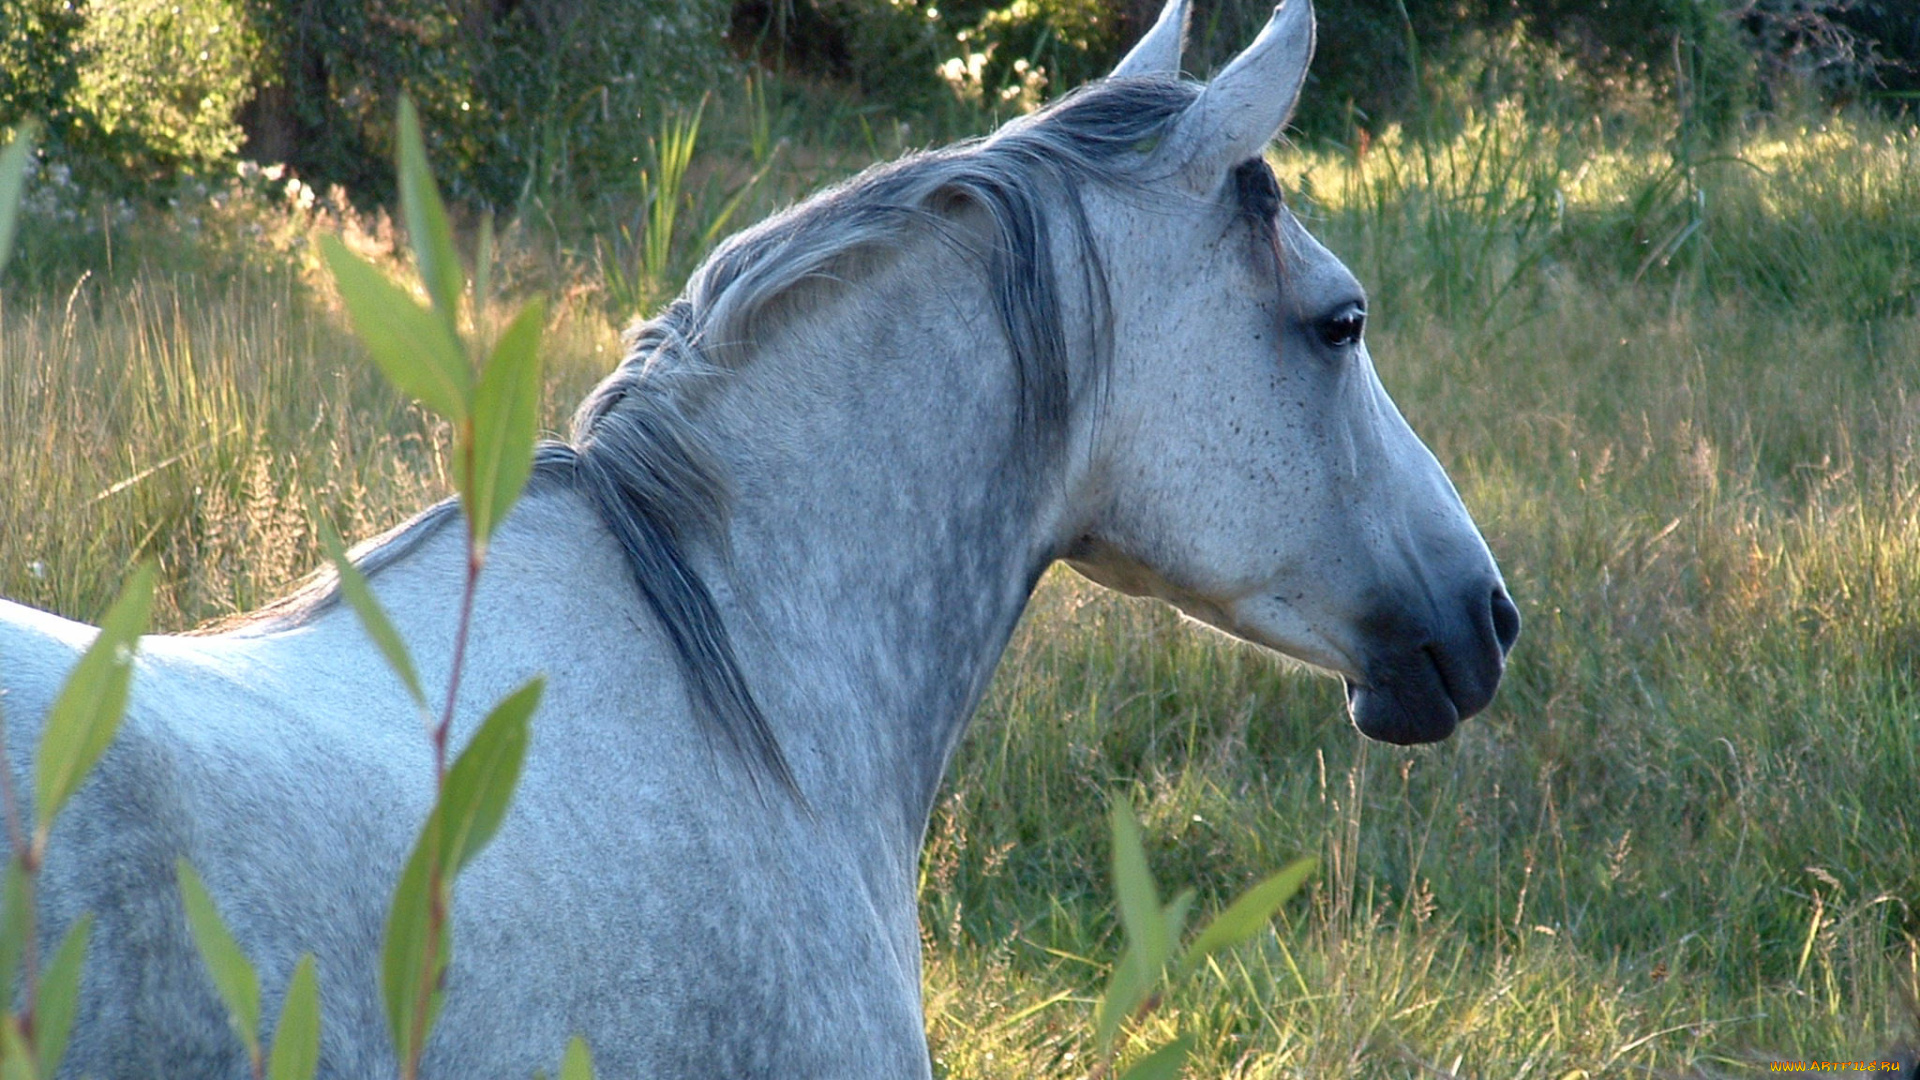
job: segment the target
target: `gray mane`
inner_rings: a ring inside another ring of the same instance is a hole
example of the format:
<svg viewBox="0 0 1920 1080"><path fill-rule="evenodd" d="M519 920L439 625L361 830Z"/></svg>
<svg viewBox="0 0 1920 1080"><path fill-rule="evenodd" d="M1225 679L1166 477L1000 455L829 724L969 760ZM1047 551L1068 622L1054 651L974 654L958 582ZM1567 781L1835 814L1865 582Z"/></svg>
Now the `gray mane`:
<svg viewBox="0 0 1920 1080"><path fill-rule="evenodd" d="M1077 266L1089 320L1084 351L1102 373L1109 344L1106 282L1080 192L1088 183L1118 189L1140 180L1168 123L1196 98L1198 86L1162 77L1097 82L992 135L883 164L728 239L692 276L681 298L630 331L626 359L580 404L568 442L545 442L538 451L531 490L566 487L586 496L627 555L635 583L672 644L695 707L720 729L758 783L763 772L779 786L797 792L791 771L738 663L732 641L710 591L686 557L692 541L725 537L729 485L705 432L689 419L689 407L732 367L751 362L757 332L799 285L836 282L855 256L899 250L916 237L951 234L956 205L984 211L993 231L982 269L1018 379L1018 457L1039 467L1052 461L1064 444L1074 392L1072 356L1057 267ZM459 511L447 500L357 553L356 562L370 575L399 558ZM334 583L323 578L259 614L275 621L302 621L334 599ZM1064 212L1072 251L1057 258L1050 217Z"/></svg>

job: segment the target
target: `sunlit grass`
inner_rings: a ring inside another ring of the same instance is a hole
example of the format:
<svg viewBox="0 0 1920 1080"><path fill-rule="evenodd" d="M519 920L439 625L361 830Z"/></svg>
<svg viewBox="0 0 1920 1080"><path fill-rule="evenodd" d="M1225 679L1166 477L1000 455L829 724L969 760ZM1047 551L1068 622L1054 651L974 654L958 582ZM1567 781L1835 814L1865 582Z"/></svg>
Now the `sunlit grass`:
<svg viewBox="0 0 1920 1080"><path fill-rule="evenodd" d="M0 293L0 459L0 595L81 617L96 616L113 597L119 576L140 556L156 557L163 577L153 617L156 627L177 630L255 607L284 591L321 558L311 513L316 508L352 536L376 534L447 493L446 432L392 392L353 343L327 296L313 296L293 275L246 272L217 285L143 269L118 288L103 288L84 277L63 295ZM597 307L562 312L547 343L554 356L547 412L549 428L560 431L573 404L612 362L619 343Z"/></svg>
<svg viewBox="0 0 1920 1080"><path fill-rule="evenodd" d="M1680 157L1656 132L1609 133L1598 119L1587 125L1544 120L1511 101L1465 117L1450 139L1416 144L1394 127L1352 148L1290 147L1276 160L1282 174L1304 198L1303 212L1314 218L1366 281L1395 302L1414 298L1450 320L1490 326L1525 317L1552 283L1608 291L1622 278L1663 289L1643 299L1675 310L1684 302L1752 300L1816 318L1869 318L1920 311L1920 130L1835 117L1815 126L1771 128L1732 148Z"/></svg>

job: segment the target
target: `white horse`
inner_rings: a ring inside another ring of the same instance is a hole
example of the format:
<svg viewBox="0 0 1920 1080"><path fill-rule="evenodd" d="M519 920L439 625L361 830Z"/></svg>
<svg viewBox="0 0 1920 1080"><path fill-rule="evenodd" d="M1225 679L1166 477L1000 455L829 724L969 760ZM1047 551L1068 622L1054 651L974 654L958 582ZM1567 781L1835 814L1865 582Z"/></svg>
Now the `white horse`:
<svg viewBox="0 0 1920 1080"><path fill-rule="evenodd" d="M1360 730L1400 744L1440 739L1492 698L1519 623L1492 557L1445 475L1381 389L1362 336L1366 297L1350 273L1288 214L1262 154L1292 111L1313 46L1310 0L1289 0L1254 43L1205 86L1178 78L1186 0L1175 0L1113 75L988 138L886 164L732 239L698 271L681 300L637 330L629 356L580 409L570 442L543 448L530 492L494 540L474 619L455 745L483 709L535 672L548 679L518 793L503 830L459 882L446 1008L426 1053L429 1077L527 1077L583 1032L607 1077L928 1077L915 894L917 856L943 770L1042 571L1060 558L1115 589L1162 598L1201 622L1343 675ZM384 914L399 868L432 798L432 759L416 713L332 585L323 581L222 634L144 639L124 731L54 831L43 884L48 944L83 910L97 916L67 1076L240 1078L246 1066L189 936L173 880L177 856L197 867L275 1001L301 951L318 955L326 1077L393 1075L376 974ZM440 505L358 553L430 682L444 685L465 563L457 507ZM52 695L94 631L51 615L0 602L0 674L16 790Z"/></svg>

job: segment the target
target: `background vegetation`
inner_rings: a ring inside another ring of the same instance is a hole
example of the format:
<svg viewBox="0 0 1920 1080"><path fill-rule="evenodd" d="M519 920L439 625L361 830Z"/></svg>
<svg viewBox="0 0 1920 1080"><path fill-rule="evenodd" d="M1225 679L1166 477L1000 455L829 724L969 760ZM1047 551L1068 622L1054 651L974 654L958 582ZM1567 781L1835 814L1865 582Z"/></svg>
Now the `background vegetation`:
<svg viewBox="0 0 1920 1080"><path fill-rule="evenodd" d="M1058 573L1045 582L936 811L922 874L930 1025L939 1073L953 1077L1085 1076L1092 998L1117 947L1102 814L1116 790L1134 794L1161 881L1199 885L1203 910L1302 852L1323 860L1308 899L1253 951L1214 960L1133 1040L1157 1046L1176 1024L1197 1036L1195 1076L1735 1076L1780 1059L1862 1060L1911 1039L1920 973L1920 852L1913 796L1920 746L1920 136L1908 116L1919 21L1900 4L1614 3L1604 23L1579 4L1328 3L1300 138L1275 157L1291 203L1372 290L1371 347L1390 390L1450 470L1493 545L1528 622L1500 700L1445 746L1411 752L1364 744L1345 723L1336 686ZM464 221L500 214L498 294L550 296L545 418L551 429L616 357L618 325L666 296L717 237L878 157L974 130L1101 69L1144 15L1128 7L1025 0L1008 8L841 2L673 9L686 22L602 32L649 9L519 5L293 4L267 9L185 0L143 33L207 49L206 89L164 94L180 64L122 65L109 82L98 57L175 55L122 42L100 6L0 0L0 125L38 114L51 130L0 304L0 594L96 619L133 558L157 559L156 624L178 629L259 604L320 559L310 507L366 536L449 490L449 430L399 399L360 357L311 247L324 234L389 265L402 259L380 197L393 92L414 91ZM1195 70L1244 40L1264 10L1216 3L1199 12ZM281 130L288 152L237 165Z"/></svg>

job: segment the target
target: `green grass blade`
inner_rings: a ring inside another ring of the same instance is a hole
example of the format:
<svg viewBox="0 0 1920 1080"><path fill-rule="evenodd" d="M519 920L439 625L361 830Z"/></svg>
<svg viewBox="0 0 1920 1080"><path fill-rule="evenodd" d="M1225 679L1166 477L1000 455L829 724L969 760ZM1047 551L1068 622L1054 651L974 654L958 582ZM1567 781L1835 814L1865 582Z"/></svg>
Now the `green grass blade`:
<svg viewBox="0 0 1920 1080"><path fill-rule="evenodd" d="M544 305L535 300L525 305L503 334L481 376L474 398L472 474L461 478L461 491L475 544L483 553L489 538L516 501L528 480L538 431L541 382L539 340L544 321Z"/></svg>
<svg viewBox="0 0 1920 1080"><path fill-rule="evenodd" d="M231 934L203 883L186 859L176 860L176 874L182 901L196 946L227 1009L231 1023L248 1051L249 1060L256 1063L260 1060L259 1032L261 1009L259 983L257 973Z"/></svg>
<svg viewBox="0 0 1920 1080"><path fill-rule="evenodd" d="M93 916L88 913L80 916L71 927L41 976L34 1019L34 1038L40 1077L54 1077L67 1047L77 1009L81 975Z"/></svg>
<svg viewBox="0 0 1920 1080"><path fill-rule="evenodd" d="M458 425L468 418L473 380L465 352L451 324L423 307L377 269L349 251L337 237L323 235L319 244L356 332L380 369L394 385Z"/></svg>
<svg viewBox="0 0 1920 1080"><path fill-rule="evenodd" d="M448 332L457 336L459 299L463 291L464 276L452 238L449 220L428 165L417 113L410 97L403 94L398 112L397 168L404 221L419 271L436 313L445 321Z"/></svg>
<svg viewBox="0 0 1920 1080"><path fill-rule="evenodd" d="M1141 963L1143 973L1149 980L1156 977L1172 950L1166 920L1144 851L1140 828L1129 799L1122 797L1114 800L1110 812L1112 843L1113 879L1129 944Z"/></svg>
<svg viewBox="0 0 1920 1080"><path fill-rule="evenodd" d="M735 213L775 164L774 160L769 159L725 202L709 222L700 237L699 248L701 253L708 251L719 238Z"/></svg>
<svg viewBox="0 0 1920 1080"><path fill-rule="evenodd" d="M575 1035L568 1043L559 1075L559 1080L594 1080L595 1072L591 1056L585 1041L581 1036Z"/></svg>
<svg viewBox="0 0 1920 1080"><path fill-rule="evenodd" d="M37 844L43 844L53 819L111 743L124 713L138 640L148 624L155 577L152 566L143 564L128 582L102 622L100 632L69 675L48 716L37 756L36 788Z"/></svg>
<svg viewBox="0 0 1920 1080"><path fill-rule="evenodd" d="M1192 1035L1184 1035L1137 1061L1119 1076L1119 1080L1174 1080L1181 1072L1191 1049L1193 1039Z"/></svg>
<svg viewBox="0 0 1920 1080"><path fill-rule="evenodd" d="M492 838L507 813L528 743L529 723L544 688L544 679L535 677L498 704L488 716L472 740L450 768L438 810L445 823L444 863L449 878L458 873Z"/></svg>
<svg viewBox="0 0 1920 1080"><path fill-rule="evenodd" d="M33 140L36 133L35 127L29 122L0 154L0 272L4 270L11 252L11 246L17 223L17 214L24 188L26 166L31 157Z"/></svg>
<svg viewBox="0 0 1920 1080"><path fill-rule="evenodd" d="M1291 898L1318 866L1317 858L1306 855L1246 891L1207 925L1193 943L1183 963L1183 974L1192 970L1207 956L1247 941L1262 931L1287 900Z"/></svg>
<svg viewBox="0 0 1920 1080"><path fill-rule="evenodd" d="M330 524L316 514L322 542L329 560L338 574L342 593L359 619L364 630L381 651L389 666L401 680L418 707L425 713L429 707L413 661L403 640L373 594L364 576L347 556L340 538Z"/></svg>
<svg viewBox="0 0 1920 1080"><path fill-rule="evenodd" d="M319 1056L321 1015L315 962L312 954L302 954L293 974L275 1031L267 1072L268 1080L312 1080L317 1070Z"/></svg>

